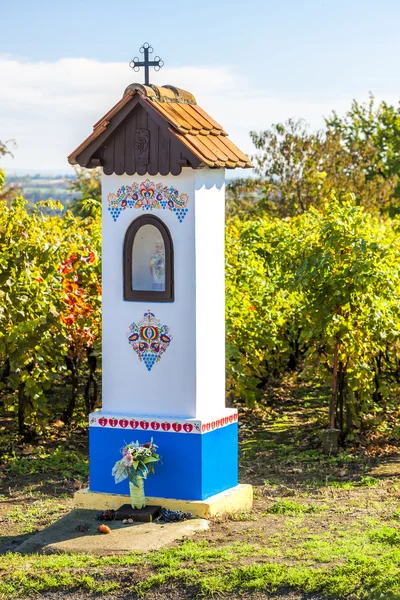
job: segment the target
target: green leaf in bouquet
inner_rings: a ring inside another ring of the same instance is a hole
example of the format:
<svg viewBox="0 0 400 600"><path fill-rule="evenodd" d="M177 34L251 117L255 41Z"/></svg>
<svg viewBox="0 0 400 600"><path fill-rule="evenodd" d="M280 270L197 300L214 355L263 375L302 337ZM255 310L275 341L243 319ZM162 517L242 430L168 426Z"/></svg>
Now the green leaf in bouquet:
<svg viewBox="0 0 400 600"><path fill-rule="evenodd" d="M113 475L115 479L115 483L118 483L122 481L128 477L128 469L124 463L122 461L118 461L114 467L112 471L112 475Z"/></svg>
<svg viewBox="0 0 400 600"><path fill-rule="evenodd" d="M144 464L147 464L153 462L158 462L159 460L159 458L153 457L147 457L143 459Z"/></svg>

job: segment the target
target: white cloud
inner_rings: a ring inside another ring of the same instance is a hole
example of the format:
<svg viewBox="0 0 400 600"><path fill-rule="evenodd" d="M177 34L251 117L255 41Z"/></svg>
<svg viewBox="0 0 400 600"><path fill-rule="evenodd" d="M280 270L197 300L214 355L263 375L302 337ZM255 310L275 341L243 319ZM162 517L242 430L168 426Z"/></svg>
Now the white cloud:
<svg viewBox="0 0 400 600"><path fill-rule="evenodd" d="M24 62L7 56L0 59L1 86L0 91L0 140L14 138L18 145L14 159L4 158L1 164L7 168L68 171L67 155L92 131L92 125L120 99L127 85L136 80L141 80L142 76L131 71L125 63L102 62L86 59L63 59L53 62ZM258 89L242 75L230 67L187 67L172 69L164 68L160 73L152 73L152 82L162 85L168 82L194 93L200 105L217 120L221 122L232 138L244 151L253 152L248 131L265 129L275 122L285 120L290 117L303 117L314 127L320 127L323 122L322 117L335 109L342 112L349 107L352 97L351 93L333 98L319 94L323 101L314 101L312 97L286 97L265 89Z"/></svg>

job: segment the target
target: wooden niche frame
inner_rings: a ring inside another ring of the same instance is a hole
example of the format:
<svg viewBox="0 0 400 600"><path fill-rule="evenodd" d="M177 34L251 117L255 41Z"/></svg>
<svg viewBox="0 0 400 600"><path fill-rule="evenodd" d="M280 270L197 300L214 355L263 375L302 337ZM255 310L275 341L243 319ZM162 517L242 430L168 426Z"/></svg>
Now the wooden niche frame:
<svg viewBox="0 0 400 600"><path fill-rule="evenodd" d="M145 215L137 218L130 224L125 234L123 252L123 286L124 300L130 301L155 302L174 302L174 255L172 238L169 229L162 220L153 215ZM143 225L151 225L156 227L161 234L164 242L165 252L165 291L143 290L132 290L132 250L135 237Z"/></svg>

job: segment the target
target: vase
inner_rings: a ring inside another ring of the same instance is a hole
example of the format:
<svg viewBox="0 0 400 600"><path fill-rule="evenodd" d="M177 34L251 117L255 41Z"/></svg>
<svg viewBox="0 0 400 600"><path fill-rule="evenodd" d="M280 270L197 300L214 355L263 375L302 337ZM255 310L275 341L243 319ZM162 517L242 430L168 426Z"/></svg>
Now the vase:
<svg viewBox="0 0 400 600"><path fill-rule="evenodd" d="M136 481L137 485L135 485L131 482L129 482L131 504L132 508L136 509L140 509L146 507L146 500L144 490L144 482L143 477L137 476Z"/></svg>

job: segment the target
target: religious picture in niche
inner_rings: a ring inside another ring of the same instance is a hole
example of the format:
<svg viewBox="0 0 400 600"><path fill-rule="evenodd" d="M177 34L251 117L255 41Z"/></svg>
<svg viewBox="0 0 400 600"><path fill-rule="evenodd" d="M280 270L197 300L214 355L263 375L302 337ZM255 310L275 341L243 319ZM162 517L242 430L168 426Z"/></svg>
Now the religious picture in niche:
<svg viewBox="0 0 400 600"><path fill-rule="evenodd" d="M153 255L150 260L149 266L153 279L153 290L158 291L165 291L165 254L164 241L160 239L156 241L156 246L155 251Z"/></svg>
<svg viewBox="0 0 400 600"><path fill-rule="evenodd" d="M135 236L132 248L132 289L135 291L165 291L165 244L159 229L153 225L147 224L140 227Z"/></svg>

